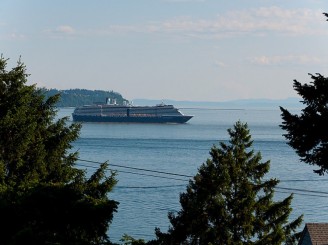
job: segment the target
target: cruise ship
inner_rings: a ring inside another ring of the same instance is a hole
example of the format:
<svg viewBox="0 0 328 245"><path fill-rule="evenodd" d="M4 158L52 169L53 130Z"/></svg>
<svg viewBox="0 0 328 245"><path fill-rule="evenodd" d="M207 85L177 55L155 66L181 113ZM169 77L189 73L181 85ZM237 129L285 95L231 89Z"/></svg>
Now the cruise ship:
<svg viewBox="0 0 328 245"><path fill-rule="evenodd" d="M106 103L96 103L92 105L86 105L79 107L75 108L74 112L72 113L73 121L80 122L102 122L125 123L185 123L190 120L193 116L189 115L185 115L181 113L179 109L176 108L172 105L167 105L163 103L159 104L155 106L134 106L129 104L121 105L116 104L116 100L106 99Z"/></svg>

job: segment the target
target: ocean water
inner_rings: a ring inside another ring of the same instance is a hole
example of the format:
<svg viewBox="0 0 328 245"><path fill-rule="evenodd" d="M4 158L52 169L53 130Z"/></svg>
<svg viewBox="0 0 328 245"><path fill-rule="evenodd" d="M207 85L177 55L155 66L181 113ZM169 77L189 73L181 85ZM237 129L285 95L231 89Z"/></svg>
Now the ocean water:
<svg viewBox="0 0 328 245"><path fill-rule="evenodd" d="M109 230L110 239L117 243L125 233L134 237L149 240L155 238L154 228L157 227L166 232L169 226L168 213L180 210L179 199L179 194L185 191L189 179L196 174L199 167L209 156L209 152L211 147L229 139L227 129L232 127L236 121L247 122L254 142L254 150L261 153L263 161L270 160L271 164L270 172L265 178L276 178L281 181L275 194L275 200L281 200L294 192L292 219L304 213L303 229L305 222L328 222L328 181L327 176L319 176L313 173L314 167L300 162L293 149L287 145L283 136L285 132L280 129L281 119L279 110L229 110L184 108L183 113L195 115L187 124L129 124L83 123L80 137L73 145L75 151L79 151L80 160L76 166L87 170L90 175L101 162L109 161L110 169L117 171L118 183L109 197L119 202L118 212L114 214L114 218ZM58 117L70 116L73 110L72 108L61 108L58 113ZM96 163L82 161L82 160L92 161Z"/></svg>

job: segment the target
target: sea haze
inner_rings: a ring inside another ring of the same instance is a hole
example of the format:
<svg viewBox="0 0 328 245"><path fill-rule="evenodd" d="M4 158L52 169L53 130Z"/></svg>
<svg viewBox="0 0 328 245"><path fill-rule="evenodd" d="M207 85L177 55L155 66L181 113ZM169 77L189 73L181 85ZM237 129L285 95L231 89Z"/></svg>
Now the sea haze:
<svg viewBox="0 0 328 245"><path fill-rule="evenodd" d="M280 99L282 100L264 99L246 99L242 100L220 101L216 102L204 101L181 101L164 99L162 100L138 99L135 99L131 101L134 105L153 105L162 103L168 104L172 104L179 107L193 107L200 108L233 109L279 109L280 106L290 109L298 109L303 108L303 104L301 102L301 98L292 97L294 98Z"/></svg>

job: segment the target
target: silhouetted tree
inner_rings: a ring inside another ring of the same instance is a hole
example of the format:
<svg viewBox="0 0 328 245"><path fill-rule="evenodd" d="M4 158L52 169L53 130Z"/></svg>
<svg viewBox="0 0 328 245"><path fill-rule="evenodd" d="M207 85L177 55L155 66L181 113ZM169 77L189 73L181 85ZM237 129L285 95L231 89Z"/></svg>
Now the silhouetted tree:
<svg viewBox="0 0 328 245"><path fill-rule="evenodd" d="M67 118L55 120L56 110L54 105L60 96L55 95L46 99L43 93L33 85L27 86L27 76L25 66L19 61L16 66L9 71L6 70L7 60L0 56L0 218L0 244L110 244L107 234L108 227L117 208L118 203L108 198L108 194L116 183L115 174L106 175L107 163L102 164L96 172L89 178L85 178L85 172L74 167L78 154L71 151L71 143L79 137L80 125L67 123Z"/></svg>
<svg viewBox="0 0 328 245"><path fill-rule="evenodd" d="M294 82L294 88L303 99L302 102L305 106L300 115L290 113L287 109L280 107L283 121L281 127L288 132L284 135L288 141L288 144L295 149L296 153L300 156L302 162L312 165L316 165L320 168L313 171L321 176L328 171L328 133L327 129L328 121L328 78L325 77L319 74L314 75L310 74L311 78L313 81L308 84L303 85L295 79Z"/></svg>
<svg viewBox="0 0 328 245"><path fill-rule="evenodd" d="M288 218L292 210L291 207L292 195L279 202L273 202L274 190L279 181L275 179L263 180L264 175L269 172L269 161L261 163L261 154L251 149L253 142L246 123L237 122L232 129L227 130L230 136L229 144L221 142L219 148L213 146L210 152L211 157L201 166L198 173L190 182L185 193L180 194L181 209L177 214L169 213L169 218L171 225L167 233L163 233L158 229L156 229L157 240L148 244L217 244L233 245L244 244L293 244L296 240L295 231L302 221L302 216L289 223Z"/></svg>

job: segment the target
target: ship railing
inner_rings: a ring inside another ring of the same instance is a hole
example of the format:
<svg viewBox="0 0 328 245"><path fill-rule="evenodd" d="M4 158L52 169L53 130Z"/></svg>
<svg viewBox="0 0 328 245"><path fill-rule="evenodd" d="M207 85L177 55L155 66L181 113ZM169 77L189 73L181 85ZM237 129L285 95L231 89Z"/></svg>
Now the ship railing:
<svg viewBox="0 0 328 245"><path fill-rule="evenodd" d="M126 114L114 113L106 114L108 113L103 113L102 116L113 117L127 117L127 115Z"/></svg>
<svg viewBox="0 0 328 245"><path fill-rule="evenodd" d="M129 117L157 117L157 115L153 114L144 114L136 113L138 114L133 113L129 115L131 116Z"/></svg>
<svg viewBox="0 0 328 245"><path fill-rule="evenodd" d="M102 113L101 116L106 117L147 117L151 118L163 116L169 117L167 116L174 116L178 117L182 115L163 114L157 114L159 115L154 114L138 113L130 113L129 115L120 113L109 113L111 114L106 113Z"/></svg>

